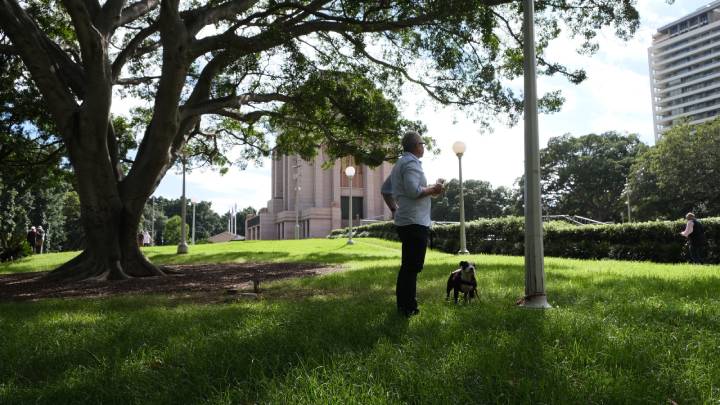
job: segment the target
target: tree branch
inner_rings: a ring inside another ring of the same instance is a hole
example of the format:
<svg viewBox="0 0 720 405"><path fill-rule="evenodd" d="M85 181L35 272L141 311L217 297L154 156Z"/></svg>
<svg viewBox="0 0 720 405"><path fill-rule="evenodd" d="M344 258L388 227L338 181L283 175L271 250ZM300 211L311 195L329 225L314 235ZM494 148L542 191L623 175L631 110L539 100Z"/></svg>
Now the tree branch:
<svg viewBox="0 0 720 405"><path fill-rule="evenodd" d="M238 15L248 10L259 2L256 0L235 0L216 7L208 7L188 11L184 11L181 15L186 24L188 31L192 37L196 35L200 30L206 26L217 23L223 19L232 20L236 19Z"/></svg>
<svg viewBox="0 0 720 405"><path fill-rule="evenodd" d="M139 32L116 57L112 64L112 79L117 80L125 64L130 58L134 56L138 48L143 42L146 39L152 34L157 32L159 28L159 22L154 22ZM160 45L158 43L155 48Z"/></svg>
<svg viewBox="0 0 720 405"><path fill-rule="evenodd" d="M366 51L364 44L356 40L346 33L341 33L345 38L354 45L356 51L357 51L363 55L372 62L399 73L408 81L417 84L423 88L430 97L441 103L448 102L446 100L441 99L438 95L433 92L433 85L410 76L406 69L394 65L388 62L375 58Z"/></svg>
<svg viewBox="0 0 720 405"><path fill-rule="evenodd" d="M0 54L18 55L19 53L16 48L12 45L4 44L0 44Z"/></svg>
<svg viewBox="0 0 720 405"><path fill-rule="evenodd" d="M123 78L119 78L114 81L114 85L136 85L150 82L161 79L161 76L145 76L143 77Z"/></svg>
<svg viewBox="0 0 720 405"><path fill-rule="evenodd" d="M70 15L80 46L84 66L87 73L91 76L95 76L98 72L98 67L102 68L104 64L98 57L104 54L103 40L102 36L92 24L93 19L89 11L82 0L61 0Z"/></svg>
<svg viewBox="0 0 720 405"><path fill-rule="evenodd" d="M122 26L131 22L145 15L155 9L160 5L160 0L143 0L132 4L127 7L123 9L118 19L115 23L115 28Z"/></svg>
<svg viewBox="0 0 720 405"><path fill-rule="evenodd" d="M55 118L58 128L63 136L67 136L72 133L73 114L77 104L69 89L82 87L73 82L73 78L81 75L78 68L67 57L59 58L60 53L64 54L40 29L15 0L0 0L0 27L8 36L12 42L15 49L31 73L35 82L45 98L49 109ZM64 69L75 66L63 75Z"/></svg>
<svg viewBox="0 0 720 405"><path fill-rule="evenodd" d="M182 107L182 114L185 118L224 111L229 108L238 108L253 103L265 103L278 101L287 102L294 100L290 97L279 93L269 93L263 94L250 93L237 96L228 96L210 100L189 106Z"/></svg>
<svg viewBox="0 0 720 405"><path fill-rule="evenodd" d="M240 37L229 31L222 34L197 40L192 44L190 52L193 56L198 56L217 49L233 49L241 55L251 54L271 49L285 43L289 40L316 32L335 32L340 33L360 30L364 32L378 32L390 30L397 30L425 24L433 20L429 15L398 21L364 22L359 20L333 21L314 20L291 26L283 25L269 28L253 37Z"/></svg>

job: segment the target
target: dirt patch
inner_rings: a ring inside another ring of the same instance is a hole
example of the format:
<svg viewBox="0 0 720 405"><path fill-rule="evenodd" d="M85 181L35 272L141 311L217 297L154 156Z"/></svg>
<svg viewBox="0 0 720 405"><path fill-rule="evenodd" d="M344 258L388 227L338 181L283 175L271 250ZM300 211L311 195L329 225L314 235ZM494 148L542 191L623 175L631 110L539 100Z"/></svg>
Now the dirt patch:
<svg viewBox="0 0 720 405"><path fill-rule="evenodd" d="M47 281L43 279L47 272L40 272L0 275L0 301L21 301L48 298L65 298L102 297L129 294L146 294L150 293L173 294L218 293L213 295L224 295L228 290L253 292L253 281L260 281L261 290L265 281L296 277L314 276L343 270L338 266L326 266L309 263L267 263L261 264L245 263L243 264L211 264L162 266L163 270L167 270L168 275L163 277L150 277L116 281L89 281L65 283Z"/></svg>

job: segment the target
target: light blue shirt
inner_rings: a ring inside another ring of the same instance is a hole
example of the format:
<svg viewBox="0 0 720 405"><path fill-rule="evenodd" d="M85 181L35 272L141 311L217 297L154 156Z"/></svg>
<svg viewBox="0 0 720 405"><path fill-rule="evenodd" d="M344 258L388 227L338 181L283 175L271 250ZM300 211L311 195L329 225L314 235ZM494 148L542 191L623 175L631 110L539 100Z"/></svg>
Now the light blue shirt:
<svg viewBox="0 0 720 405"><path fill-rule="evenodd" d="M420 197L423 188L427 186L427 181L422 168L420 160L413 154L409 152L404 152L402 157L397 161L390 175L383 184L381 190L381 194L392 194L398 204L398 208L395 213L394 223L398 226L403 226L415 224L426 226L431 226L431 200L430 196L426 196Z"/></svg>

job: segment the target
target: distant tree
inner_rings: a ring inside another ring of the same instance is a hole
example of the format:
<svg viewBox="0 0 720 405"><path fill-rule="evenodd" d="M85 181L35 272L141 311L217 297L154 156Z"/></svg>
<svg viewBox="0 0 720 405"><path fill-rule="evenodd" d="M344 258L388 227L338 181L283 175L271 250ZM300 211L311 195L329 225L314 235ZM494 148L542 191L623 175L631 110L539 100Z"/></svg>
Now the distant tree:
<svg viewBox="0 0 720 405"><path fill-rule="evenodd" d="M630 180L630 197L633 211L638 219L674 219L682 217L691 210L700 216L720 216L720 141L720 120L716 120L698 125L683 124L675 126L663 134L658 143L640 156L632 169Z"/></svg>
<svg viewBox="0 0 720 405"><path fill-rule="evenodd" d="M226 228L226 222L223 223L221 216L211 209L213 203L205 201L200 201L195 204L195 213L196 241L206 240L211 236L221 232ZM188 222L192 223L192 212L190 208L188 210Z"/></svg>
<svg viewBox="0 0 720 405"><path fill-rule="evenodd" d="M53 136L51 119L41 103L37 103L39 92L32 86L20 86L16 85L24 76L24 68L19 58L0 53L0 257L8 257L18 258L22 252L21 243L26 240L26 233L30 225L41 225L45 228L52 228L44 247L51 250L59 249L64 218L62 214L62 196L70 187L69 181L70 175L62 160L63 147L52 140Z"/></svg>
<svg viewBox="0 0 720 405"><path fill-rule="evenodd" d="M181 229L181 225L182 221L180 216L176 215L168 219L164 227L164 245L174 245L180 242ZM185 231L186 229L186 241L189 241L189 227L186 223Z"/></svg>
<svg viewBox="0 0 720 405"><path fill-rule="evenodd" d="M65 237L65 230L64 232L66 218L64 212L65 194L69 185L65 183L45 186L39 185L33 189L34 204L32 209L30 210L29 217L32 224L44 226L45 234L44 250L48 252L61 250Z"/></svg>
<svg viewBox="0 0 720 405"><path fill-rule="evenodd" d="M464 196L465 220L471 220L481 218L488 218L499 217L507 214L510 207L510 192L506 187L493 188L489 182L478 180L468 180L463 182L464 184L463 190ZM431 215L433 220L440 221L459 221L459 180L453 179L447 183L446 190L442 195L436 198L432 199L432 208Z"/></svg>
<svg viewBox="0 0 720 405"><path fill-rule="evenodd" d="M63 251L74 250L82 250L85 245L85 235L80 216L80 201L76 192L69 191L64 194L63 203L63 214L65 218L62 240L59 242Z"/></svg>
<svg viewBox="0 0 720 405"><path fill-rule="evenodd" d="M648 148L636 135L622 135L615 132L607 132L599 135L593 134L576 137L565 135L550 139L547 146L541 150L541 180L544 214L565 214L578 215L601 221L621 221L625 206L624 192L631 168L637 156Z"/></svg>

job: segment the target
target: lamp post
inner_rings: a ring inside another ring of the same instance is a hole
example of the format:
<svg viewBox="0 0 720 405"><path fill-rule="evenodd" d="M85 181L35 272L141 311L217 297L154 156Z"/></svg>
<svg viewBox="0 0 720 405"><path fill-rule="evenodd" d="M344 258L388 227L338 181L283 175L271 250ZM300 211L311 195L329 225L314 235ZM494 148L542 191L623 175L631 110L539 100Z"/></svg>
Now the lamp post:
<svg viewBox="0 0 720 405"><path fill-rule="evenodd" d="M188 246L186 242L185 226L186 226L186 185L185 181L186 175L186 161L184 153L182 156L182 185L181 208L181 217L180 242L177 248L177 254L184 254L188 253Z"/></svg>
<svg viewBox="0 0 720 405"><path fill-rule="evenodd" d="M348 240L347 244L352 245L355 243L352 239L352 222L353 218L352 205L352 181L355 174L355 169L352 165L345 168L345 173L349 180L349 188L350 186L349 195L349 213L348 217L349 221L349 229Z"/></svg>
<svg viewBox="0 0 720 405"><path fill-rule="evenodd" d="M533 308L550 308L545 292L544 260L542 218L540 191L540 170L537 102L535 38L534 37L534 0L523 0L524 10L523 26L524 42L523 46L524 60L524 111L525 177L525 248L525 296L522 302L522 307Z"/></svg>
<svg viewBox="0 0 720 405"><path fill-rule="evenodd" d="M151 236L152 234L151 242L151 246L155 246L155 198L151 197L152 202L151 223Z"/></svg>
<svg viewBox="0 0 720 405"><path fill-rule="evenodd" d="M191 199L192 209L192 221L191 242L193 246L195 243L195 209L196 203L195 198Z"/></svg>
<svg viewBox="0 0 720 405"><path fill-rule="evenodd" d="M292 167L297 171L294 173L295 183L295 209L296 213L295 230L295 239L300 240L300 229L299 220L300 206L299 208L301 185L300 187L301 175L301 167L298 156L295 159L295 165Z"/></svg>
<svg viewBox="0 0 720 405"><path fill-rule="evenodd" d="M459 196L460 200L459 202L460 216L460 249L457 253L461 255L470 254L466 247L465 213L464 206L464 191L462 173L462 165L461 160L464 153L465 153L466 147L465 143L461 141L457 141L452 146L454 153L458 156L459 172L459 176L460 192Z"/></svg>
<svg viewBox="0 0 720 405"><path fill-rule="evenodd" d="M630 186L629 181L626 180L625 188L626 192L627 202L627 214L628 222L631 222L631 214L630 195Z"/></svg>

